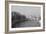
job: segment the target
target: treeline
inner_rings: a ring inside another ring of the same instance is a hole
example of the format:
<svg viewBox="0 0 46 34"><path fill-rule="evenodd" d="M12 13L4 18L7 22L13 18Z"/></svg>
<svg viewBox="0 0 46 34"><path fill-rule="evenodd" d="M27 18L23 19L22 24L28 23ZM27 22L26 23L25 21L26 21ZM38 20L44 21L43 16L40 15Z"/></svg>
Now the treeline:
<svg viewBox="0 0 46 34"><path fill-rule="evenodd" d="M19 27L21 22L27 21L26 20L26 16L19 14L21 13L16 12L12 12L11 16L12 14L12 28L17 27Z"/></svg>

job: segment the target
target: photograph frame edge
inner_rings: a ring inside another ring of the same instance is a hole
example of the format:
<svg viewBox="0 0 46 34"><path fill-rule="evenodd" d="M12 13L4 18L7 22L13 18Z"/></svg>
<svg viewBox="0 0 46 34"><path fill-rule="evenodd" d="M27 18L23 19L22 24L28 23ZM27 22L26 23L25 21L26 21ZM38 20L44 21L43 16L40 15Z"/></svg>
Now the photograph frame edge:
<svg viewBox="0 0 46 34"><path fill-rule="evenodd" d="M8 18L9 14L8 16L9 10L8 9L9 5L8 7L9 2L12 2L10 1L5 1L5 32L6 34L11 33L13 32L9 32L9 24L8 26L9 22L8 20L9 16ZM40 31L45 31L45 3L42 3L36 2L36 4L42 4L44 8L43 9L43 16L44 20L43 18L44 25L43 23L44 26L42 30ZM36 32L41 30L35 30L33 31L22 31L14 32L12 33L17 33L28 32ZM12 1L16 3L17 2L24 3L26 2L17 1ZM35 2L28 2L30 3L34 3L35 5ZM28 3L27 1L26 3Z"/></svg>

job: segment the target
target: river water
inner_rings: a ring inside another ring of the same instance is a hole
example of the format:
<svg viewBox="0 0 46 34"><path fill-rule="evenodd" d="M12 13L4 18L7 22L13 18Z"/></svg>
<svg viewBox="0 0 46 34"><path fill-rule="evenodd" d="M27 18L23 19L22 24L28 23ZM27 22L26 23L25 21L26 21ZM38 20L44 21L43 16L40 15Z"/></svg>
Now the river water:
<svg viewBox="0 0 46 34"><path fill-rule="evenodd" d="M27 21L20 23L19 27L40 27L40 22L36 21Z"/></svg>

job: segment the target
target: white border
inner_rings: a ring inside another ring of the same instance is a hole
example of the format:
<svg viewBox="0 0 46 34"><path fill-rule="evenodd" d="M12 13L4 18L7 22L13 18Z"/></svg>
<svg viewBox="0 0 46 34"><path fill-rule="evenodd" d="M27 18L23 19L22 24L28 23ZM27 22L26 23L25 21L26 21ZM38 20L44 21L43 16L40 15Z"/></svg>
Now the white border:
<svg viewBox="0 0 46 34"><path fill-rule="evenodd" d="M15 31L26 30L32 30L43 29L43 6L42 5L38 5L28 4L9 4L9 31ZM41 27L32 27L20 28L11 28L11 6L14 6L12 5L17 6L15 5L20 6L30 6L41 7Z"/></svg>

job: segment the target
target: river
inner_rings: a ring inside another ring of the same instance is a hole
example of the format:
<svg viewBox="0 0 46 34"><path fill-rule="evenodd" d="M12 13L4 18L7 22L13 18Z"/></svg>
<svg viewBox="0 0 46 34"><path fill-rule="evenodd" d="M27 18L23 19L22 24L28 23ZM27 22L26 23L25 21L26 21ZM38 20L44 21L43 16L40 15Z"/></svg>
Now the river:
<svg viewBox="0 0 46 34"><path fill-rule="evenodd" d="M40 22L36 21L24 21L26 22L21 22L19 26L20 27L40 27Z"/></svg>

